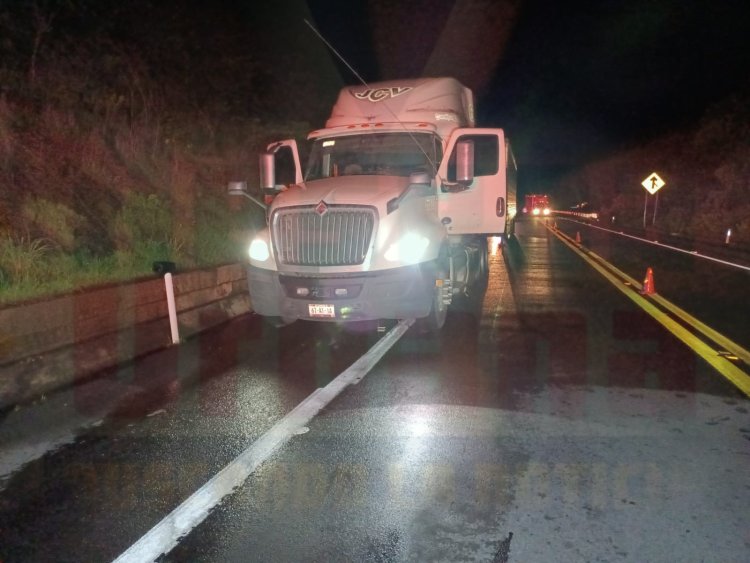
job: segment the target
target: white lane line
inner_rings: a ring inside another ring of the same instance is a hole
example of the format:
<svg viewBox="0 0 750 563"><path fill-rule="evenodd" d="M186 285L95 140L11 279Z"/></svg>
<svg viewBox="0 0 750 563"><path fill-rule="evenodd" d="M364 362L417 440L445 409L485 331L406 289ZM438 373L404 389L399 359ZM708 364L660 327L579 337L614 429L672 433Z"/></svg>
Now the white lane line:
<svg viewBox="0 0 750 563"><path fill-rule="evenodd" d="M300 431L311 419L349 385L358 383L399 339L413 323L413 318L401 321L353 364L323 388L317 389L255 442L188 498L116 559L115 563L154 561L160 556L172 550L178 543L207 517L210 511L220 503L224 497L235 491L272 453Z"/></svg>

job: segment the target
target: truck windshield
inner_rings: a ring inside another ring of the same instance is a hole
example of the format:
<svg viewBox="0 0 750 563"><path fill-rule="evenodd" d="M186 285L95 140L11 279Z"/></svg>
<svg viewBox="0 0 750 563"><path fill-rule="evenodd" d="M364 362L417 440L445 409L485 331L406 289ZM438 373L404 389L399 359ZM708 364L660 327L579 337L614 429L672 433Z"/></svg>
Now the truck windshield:
<svg viewBox="0 0 750 563"><path fill-rule="evenodd" d="M400 133L370 133L315 140L311 150L305 177L307 181L335 176L354 175L381 175L408 176L413 172L426 172L434 176L438 157L436 153L439 142L433 134L398 132Z"/></svg>

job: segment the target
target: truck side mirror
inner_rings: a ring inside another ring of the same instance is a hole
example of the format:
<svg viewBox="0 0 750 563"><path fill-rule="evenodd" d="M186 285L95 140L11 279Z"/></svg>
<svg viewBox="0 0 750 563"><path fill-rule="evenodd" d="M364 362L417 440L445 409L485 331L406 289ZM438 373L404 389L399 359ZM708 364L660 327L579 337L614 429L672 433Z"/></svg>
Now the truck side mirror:
<svg viewBox="0 0 750 563"><path fill-rule="evenodd" d="M275 157L274 153L268 152L260 153L259 165L261 189L275 191Z"/></svg>
<svg viewBox="0 0 750 563"><path fill-rule="evenodd" d="M243 196L252 201L263 209L267 211L267 206L259 201L248 192L247 186L247 182L243 181L229 181L227 188L227 193L232 196Z"/></svg>
<svg viewBox="0 0 750 563"><path fill-rule="evenodd" d="M471 140L461 140L456 145L456 181L460 184L467 186L473 182L474 178L474 142Z"/></svg>
<svg viewBox="0 0 750 563"><path fill-rule="evenodd" d="M227 188L228 194L233 196L246 195L247 193L247 182L243 181L230 181Z"/></svg>
<svg viewBox="0 0 750 563"><path fill-rule="evenodd" d="M227 193L232 196L243 196L252 201L266 211L267 206L259 201L248 192L247 186L247 182L243 181L229 181L227 188Z"/></svg>

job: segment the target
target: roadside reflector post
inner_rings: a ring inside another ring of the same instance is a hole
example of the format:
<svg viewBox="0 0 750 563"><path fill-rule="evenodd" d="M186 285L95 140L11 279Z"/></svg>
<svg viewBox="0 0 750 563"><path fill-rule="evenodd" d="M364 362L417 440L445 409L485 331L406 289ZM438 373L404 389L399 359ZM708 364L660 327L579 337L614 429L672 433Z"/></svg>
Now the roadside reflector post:
<svg viewBox="0 0 750 563"><path fill-rule="evenodd" d="M172 274L168 272L164 276L165 285L170 325L172 342L174 344L179 344L180 341L179 336L176 308Z"/></svg>
<svg viewBox="0 0 750 563"><path fill-rule="evenodd" d="M728 228L726 232L725 244L729 244L732 233L732 229L730 228Z"/></svg>

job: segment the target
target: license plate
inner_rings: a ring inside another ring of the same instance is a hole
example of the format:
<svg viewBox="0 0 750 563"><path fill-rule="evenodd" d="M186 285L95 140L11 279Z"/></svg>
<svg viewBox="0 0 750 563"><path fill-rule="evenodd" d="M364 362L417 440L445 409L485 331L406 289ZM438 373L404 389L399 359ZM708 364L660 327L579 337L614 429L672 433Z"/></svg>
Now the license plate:
<svg viewBox="0 0 750 563"><path fill-rule="evenodd" d="M324 304L308 304L309 316L314 317L335 318L335 309L334 305Z"/></svg>

